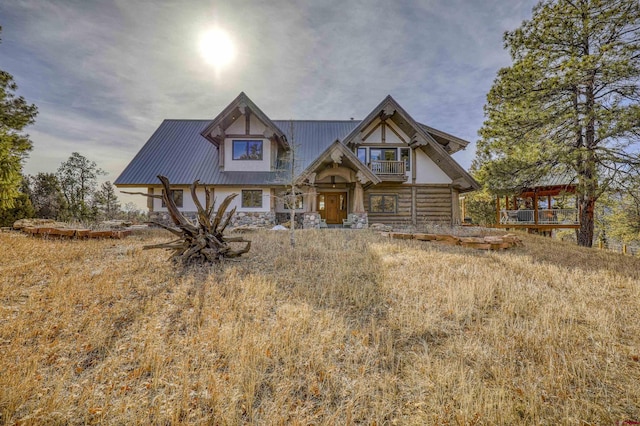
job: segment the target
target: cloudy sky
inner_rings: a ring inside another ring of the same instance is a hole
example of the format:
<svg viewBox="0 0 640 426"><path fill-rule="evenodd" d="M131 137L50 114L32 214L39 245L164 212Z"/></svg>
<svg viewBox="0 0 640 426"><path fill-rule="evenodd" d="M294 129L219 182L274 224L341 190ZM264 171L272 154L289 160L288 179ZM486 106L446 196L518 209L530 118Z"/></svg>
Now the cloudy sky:
<svg viewBox="0 0 640 426"><path fill-rule="evenodd" d="M536 0L224 0L1 0L0 5L0 24L3 28L0 49L0 68L13 74L21 95L40 108L36 123L27 129L35 146L25 166L25 173L52 172L75 150L94 161L109 174L103 180L114 180L165 118L212 118L243 90L271 119L362 119L389 93L417 120L475 143L483 118L483 103L498 69L511 63L503 48L502 35L530 17ZM215 69L204 61L198 50L198 38L211 27L220 27L228 33L238 53L234 62L224 69ZM467 170L474 156L475 144L454 156Z"/></svg>

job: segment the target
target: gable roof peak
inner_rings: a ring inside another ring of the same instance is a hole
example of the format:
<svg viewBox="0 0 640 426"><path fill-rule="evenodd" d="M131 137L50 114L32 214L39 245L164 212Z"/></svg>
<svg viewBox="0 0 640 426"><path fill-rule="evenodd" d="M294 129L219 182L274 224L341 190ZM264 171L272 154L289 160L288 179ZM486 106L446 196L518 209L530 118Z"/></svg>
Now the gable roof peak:
<svg viewBox="0 0 640 426"><path fill-rule="evenodd" d="M273 136L280 144L286 148L289 146L285 135L265 113L242 91L223 111L216 116L201 134L205 138L214 145L218 146L224 133L224 129L233 121L228 119L229 116L233 117L235 113L245 114L246 107L273 132Z"/></svg>

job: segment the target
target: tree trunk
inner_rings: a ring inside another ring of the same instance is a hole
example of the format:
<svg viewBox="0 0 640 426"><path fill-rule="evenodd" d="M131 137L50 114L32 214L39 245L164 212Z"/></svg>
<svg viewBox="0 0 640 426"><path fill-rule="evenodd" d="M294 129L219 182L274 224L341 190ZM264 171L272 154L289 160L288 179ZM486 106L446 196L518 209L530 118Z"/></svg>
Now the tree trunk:
<svg viewBox="0 0 640 426"><path fill-rule="evenodd" d="M579 201L580 211L580 227L577 234L577 242L579 246L588 247L592 247L594 232L594 223L595 199L587 196L582 196Z"/></svg>

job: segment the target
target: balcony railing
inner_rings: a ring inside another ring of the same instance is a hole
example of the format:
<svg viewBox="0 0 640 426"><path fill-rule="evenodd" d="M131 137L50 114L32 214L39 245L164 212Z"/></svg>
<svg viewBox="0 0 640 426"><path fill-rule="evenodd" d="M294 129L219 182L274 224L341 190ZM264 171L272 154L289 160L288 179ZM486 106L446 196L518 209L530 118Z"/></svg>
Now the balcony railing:
<svg viewBox="0 0 640 426"><path fill-rule="evenodd" d="M539 209L538 212L537 223L535 220L535 211L531 209L525 210L506 210L502 209L500 216L500 224L538 224L542 225L547 224L551 225L555 224L568 225L579 225L578 209Z"/></svg>
<svg viewBox="0 0 640 426"><path fill-rule="evenodd" d="M405 161L380 161L376 160L370 162L369 166L372 171L377 175L388 175L405 176Z"/></svg>

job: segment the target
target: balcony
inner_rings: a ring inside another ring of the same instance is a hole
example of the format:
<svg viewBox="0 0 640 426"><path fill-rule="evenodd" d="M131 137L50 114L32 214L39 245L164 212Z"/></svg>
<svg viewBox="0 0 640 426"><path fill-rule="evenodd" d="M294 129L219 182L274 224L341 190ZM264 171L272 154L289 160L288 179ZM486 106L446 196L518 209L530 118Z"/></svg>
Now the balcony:
<svg viewBox="0 0 640 426"><path fill-rule="evenodd" d="M369 163L369 168L379 177L384 181L390 181L403 182L407 180L406 172L405 163L404 161L384 161L374 160Z"/></svg>

